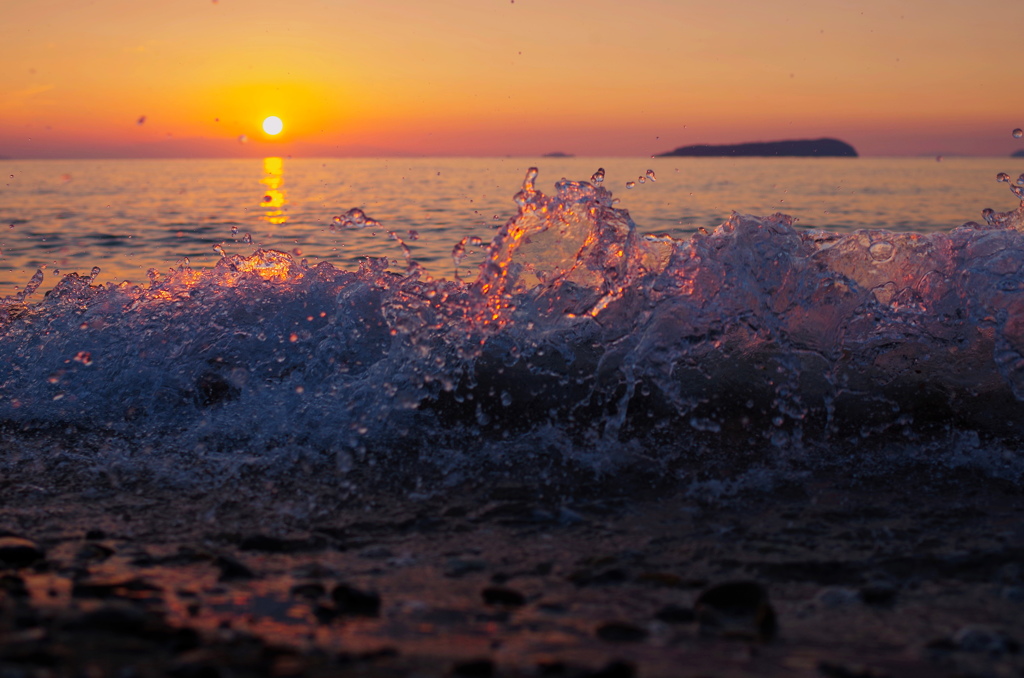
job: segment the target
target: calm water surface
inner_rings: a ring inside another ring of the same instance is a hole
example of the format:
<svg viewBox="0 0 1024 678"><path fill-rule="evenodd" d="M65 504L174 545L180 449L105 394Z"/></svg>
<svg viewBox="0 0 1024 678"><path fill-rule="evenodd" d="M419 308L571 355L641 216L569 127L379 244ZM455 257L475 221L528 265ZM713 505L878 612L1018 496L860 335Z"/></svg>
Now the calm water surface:
<svg viewBox="0 0 1024 678"><path fill-rule="evenodd" d="M870 158L848 159L535 158L311 159L268 158L261 160L133 160L1 161L4 181L0 186L0 294L10 294L25 284L38 267L47 272L48 286L61 274L101 267L97 282L145 281L148 269L167 270L187 257L193 267L210 267L218 260L217 245L228 253L249 253L256 245L288 251L313 263L322 260L350 269L366 256L402 259L402 252L391 231L410 245L412 256L437 277L452 276L451 249L462 237L477 236L488 243L495 228L515 214L514 196L528 167L540 167L539 189L550 192L558 178L585 180L600 166L607 170L606 184L628 209L641 230L683 237L701 227L713 229L735 211L760 215L782 212L797 217L799 226L840 231L873 228L922 232L946 230L979 217L982 208L1011 209L1017 200L994 180L998 171L1019 172L1010 158ZM382 223L380 228L333 231L331 218L357 206ZM468 257L462 274L472 274L474 258ZM657 181L638 181L651 169Z"/></svg>

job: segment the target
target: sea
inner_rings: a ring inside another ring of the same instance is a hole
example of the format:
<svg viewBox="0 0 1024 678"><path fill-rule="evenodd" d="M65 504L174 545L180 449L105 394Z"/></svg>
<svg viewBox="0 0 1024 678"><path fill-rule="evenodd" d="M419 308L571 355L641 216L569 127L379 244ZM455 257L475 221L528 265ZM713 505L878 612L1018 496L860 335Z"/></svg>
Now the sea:
<svg viewBox="0 0 1024 678"><path fill-rule="evenodd" d="M0 434L7 450L0 472L36 462L88 476L184 487L254 476L333 478L346 492L389 487L420 496L484 479L511 479L557 488L637 482L715 497L837 473L870 479L968 474L1019 483L1024 476L1024 176L1011 158L522 158L306 159L272 157L242 160L0 160Z"/></svg>

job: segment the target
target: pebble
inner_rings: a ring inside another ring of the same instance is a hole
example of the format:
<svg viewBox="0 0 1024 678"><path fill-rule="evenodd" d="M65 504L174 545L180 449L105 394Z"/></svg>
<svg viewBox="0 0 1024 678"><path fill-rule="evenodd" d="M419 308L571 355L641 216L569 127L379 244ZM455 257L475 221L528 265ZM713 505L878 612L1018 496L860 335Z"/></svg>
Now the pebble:
<svg viewBox="0 0 1024 678"><path fill-rule="evenodd" d="M488 605L499 605L509 607L518 607L526 604L526 599L523 594L513 589L498 586L484 588L481 593L484 603Z"/></svg>
<svg viewBox="0 0 1024 678"><path fill-rule="evenodd" d="M493 662L488 659L479 659L461 662L455 665L452 670L451 675L457 678L491 678L495 673L495 667Z"/></svg>
<svg viewBox="0 0 1024 678"><path fill-rule="evenodd" d="M895 603L897 595L897 590L895 586L888 582L873 582L866 585L860 589L860 597L866 604L878 606L889 606Z"/></svg>
<svg viewBox="0 0 1024 678"><path fill-rule="evenodd" d="M599 626L596 630L597 637L608 642L639 642L644 640L648 637L649 633L646 629L627 622L617 621L610 621Z"/></svg>
<svg viewBox="0 0 1024 678"><path fill-rule="evenodd" d="M1020 644L1006 634L990 627L981 625L968 625L958 630L952 637L952 641L955 648L965 652L987 654L991 656L997 656L1020 652Z"/></svg>
<svg viewBox="0 0 1024 678"><path fill-rule="evenodd" d="M767 592L763 586L753 581L735 581L712 586L701 593L694 605L694 610L702 633L730 638L765 641L774 637L777 631L776 615L770 603Z"/></svg>
<svg viewBox="0 0 1024 678"><path fill-rule="evenodd" d="M221 555L214 560L214 565L220 569L221 573L218 580L222 582L251 579L256 576L252 570L237 560L229 556Z"/></svg>
<svg viewBox="0 0 1024 678"><path fill-rule="evenodd" d="M0 576L0 592L5 593L12 598L18 598L22 599L30 597L27 588L24 579L14 574L7 574Z"/></svg>
<svg viewBox="0 0 1024 678"><path fill-rule="evenodd" d="M655 614L655 618L660 621L671 624L685 624L694 622L696 619L695 611L691 608L685 607L673 604L668 604L663 607Z"/></svg>
<svg viewBox="0 0 1024 678"><path fill-rule="evenodd" d="M861 597L859 591L844 587L827 587L818 592L814 599L823 607L829 609L834 609L844 607L855 604L861 601Z"/></svg>
<svg viewBox="0 0 1024 678"><path fill-rule="evenodd" d="M355 616L377 617L380 611L381 603L381 598L376 592L360 590L346 584L338 584L333 590L331 595L336 605L339 614Z"/></svg>
<svg viewBox="0 0 1024 678"><path fill-rule="evenodd" d="M0 566L13 567L27 567L42 559L45 554L41 546L35 541L21 537L11 535L0 537Z"/></svg>

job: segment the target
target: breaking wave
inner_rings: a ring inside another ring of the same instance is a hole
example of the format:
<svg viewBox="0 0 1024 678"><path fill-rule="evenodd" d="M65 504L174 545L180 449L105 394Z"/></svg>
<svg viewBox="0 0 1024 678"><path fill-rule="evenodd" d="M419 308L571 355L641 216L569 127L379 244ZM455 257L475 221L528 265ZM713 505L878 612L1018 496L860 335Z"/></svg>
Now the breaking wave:
<svg viewBox="0 0 1024 678"><path fill-rule="evenodd" d="M799 228L784 214L762 217L734 214L714 231L684 239L643 235L603 185L603 170L587 181L558 181L553 196L537 190L533 168L515 198L519 210L487 246L463 239L452 250L456 264L476 245L485 256L476 280L434 280L407 255L405 273L390 272L387 260L366 260L355 272L297 260L284 252L258 249L249 256L226 255L211 269L194 270L186 263L146 284L97 285L93 276L66 275L40 302L29 301L42 279L40 272L21 293L0 301L0 431L10 451L0 464L10 471L46 456L54 467L89 468L105 477L130 476L183 484L255 474L265 477L327 472L343 484L389 478L416 492L494 473L558 484L633 474L668 483L716 483L783 467L791 474L836 467L847 473L896 473L908 466L976 473L1020 483L1024 416L1024 206L934 235L865 230L845 235ZM342 229L362 225L350 213L334 221Z"/></svg>

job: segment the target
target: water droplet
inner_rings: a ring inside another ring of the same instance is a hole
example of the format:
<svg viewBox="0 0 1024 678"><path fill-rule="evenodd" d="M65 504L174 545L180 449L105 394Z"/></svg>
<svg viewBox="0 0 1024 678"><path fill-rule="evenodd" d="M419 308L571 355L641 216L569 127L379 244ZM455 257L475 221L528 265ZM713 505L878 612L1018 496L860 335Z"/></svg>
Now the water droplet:
<svg viewBox="0 0 1024 678"><path fill-rule="evenodd" d="M1013 130L1012 135L1015 138L1019 139L1023 137L1024 137L1024 129L1018 128L1017 128Z"/></svg>
<svg viewBox="0 0 1024 678"><path fill-rule="evenodd" d="M360 208L352 208L342 215L333 217L332 221L337 227L348 228L368 228L381 226L380 222L368 216Z"/></svg>
<svg viewBox="0 0 1024 678"><path fill-rule="evenodd" d="M996 180L999 182L1009 182L1010 178L1009 174L1005 172L1001 172L997 174Z"/></svg>
<svg viewBox="0 0 1024 678"><path fill-rule="evenodd" d="M223 243L220 243L213 246L213 250L222 258L226 258L226 254L223 248Z"/></svg>
<svg viewBox="0 0 1024 678"><path fill-rule="evenodd" d="M635 187L636 183L632 181L628 181L625 185L627 189L631 189Z"/></svg>
<svg viewBox="0 0 1024 678"><path fill-rule="evenodd" d="M605 172L604 168L599 168L592 176L590 182L595 185L600 185L604 181L605 177Z"/></svg>
<svg viewBox="0 0 1024 678"><path fill-rule="evenodd" d="M644 176L639 176L638 178L638 182L642 184L646 183L646 177Z"/></svg>
<svg viewBox="0 0 1024 678"><path fill-rule="evenodd" d="M92 360L91 353L87 351L80 351L76 353L74 359L75 361L87 366L92 364Z"/></svg>
<svg viewBox="0 0 1024 678"><path fill-rule="evenodd" d="M100 267L94 266L91 270L91 274L89 280L91 284L97 277L101 271Z"/></svg>
<svg viewBox="0 0 1024 678"><path fill-rule="evenodd" d="M54 269L53 270L53 275L55 276L59 276L60 274L60 270L56 268Z"/></svg>
<svg viewBox="0 0 1024 678"><path fill-rule="evenodd" d="M250 244L252 243L252 239L251 234L247 233L242 237L242 242L245 244Z"/></svg>
<svg viewBox="0 0 1024 678"><path fill-rule="evenodd" d="M535 190L535 182L539 173L538 167L530 167L527 172L523 184L523 190L526 192L531 192Z"/></svg>
<svg viewBox="0 0 1024 678"><path fill-rule="evenodd" d="M409 230L408 232L408 236L410 240L415 241L419 239L419 233L415 230Z"/></svg>
<svg viewBox="0 0 1024 678"><path fill-rule="evenodd" d="M646 175L650 181L655 182L656 180L655 172L651 169L647 169L649 170L646 170Z"/></svg>
<svg viewBox="0 0 1024 678"><path fill-rule="evenodd" d="M1020 185L1024 185L1024 173L1023 173L1017 178L1016 183Z"/></svg>
<svg viewBox="0 0 1024 678"><path fill-rule="evenodd" d="M231 228L231 233L232 237L233 237L237 236L238 230L239 230L237 225L233 225Z"/></svg>
<svg viewBox="0 0 1024 678"><path fill-rule="evenodd" d="M895 248L893 244L886 241L880 241L872 244L869 248L869 252L872 258L876 261L885 261L891 258L895 250Z"/></svg>

